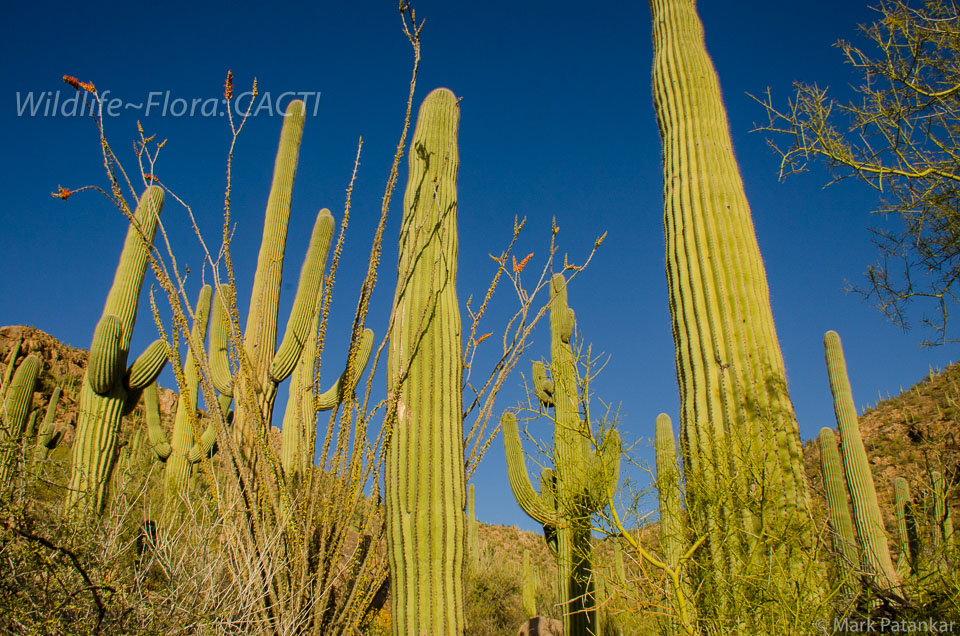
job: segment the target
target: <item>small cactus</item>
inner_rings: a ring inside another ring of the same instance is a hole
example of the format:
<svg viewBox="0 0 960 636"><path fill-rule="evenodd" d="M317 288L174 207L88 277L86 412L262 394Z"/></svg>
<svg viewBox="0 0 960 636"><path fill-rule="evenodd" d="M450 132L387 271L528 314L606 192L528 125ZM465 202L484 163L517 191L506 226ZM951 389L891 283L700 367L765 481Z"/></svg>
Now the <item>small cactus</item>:
<svg viewBox="0 0 960 636"><path fill-rule="evenodd" d="M0 398L0 425L0 487L5 487L11 478L13 469L17 462L17 458L29 416L33 397L34 388L40 372L41 364L38 356L30 354L20 363L12 377L2 389L2 398ZM15 357L11 357L11 367Z"/></svg>

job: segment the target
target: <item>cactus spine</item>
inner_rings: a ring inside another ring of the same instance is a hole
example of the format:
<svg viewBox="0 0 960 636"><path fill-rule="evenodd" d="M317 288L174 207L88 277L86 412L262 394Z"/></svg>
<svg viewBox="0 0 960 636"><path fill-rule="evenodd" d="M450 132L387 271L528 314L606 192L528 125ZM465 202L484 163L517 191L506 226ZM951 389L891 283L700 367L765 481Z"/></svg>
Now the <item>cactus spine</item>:
<svg viewBox="0 0 960 636"><path fill-rule="evenodd" d="M581 395L575 359L571 346L575 325L575 316L567 301L567 282L562 274L555 274L551 281L550 315L552 360L550 366L552 380L548 381L537 365L534 366L535 390L542 403L554 407L554 470L542 475L540 494L534 490L526 471L516 418L507 411L501 419L511 488L521 508L530 516L544 525L547 542L555 547L565 634L576 636L595 632L597 627L591 561L591 516L605 506L617 485L620 449L618 433L611 428L597 450L593 448L589 420L581 417L580 406L589 396Z"/></svg>
<svg viewBox="0 0 960 636"><path fill-rule="evenodd" d="M839 565L845 581L853 581L860 560L857 551L857 544L849 511L846 486L844 482L843 471L834 433L832 429L825 427L820 430L817 440L820 453L821 471L828 507L834 550L839 557ZM853 592L852 584L847 583L848 592Z"/></svg>
<svg viewBox="0 0 960 636"><path fill-rule="evenodd" d="M157 378L167 358L156 353L163 346L151 345L125 374L125 370L141 290L148 259L164 198L163 189L152 185L143 194L134 213L111 289L91 344L87 368L81 385L79 416L73 450L71 477L66 499L66 507L79 518L99 513L105 503L110 476L118 449L119 428L123 414L131 410L138 399L141 391Z"/></svg>
<svg viewBox="0 0 960 636"><path fill-rule="evenodd" d="M706 51L702 26L693 0L651 0L655 51L653 75L655 106L663 143L666 252L666 267L681 400L681 443L692 529L697 536L707 536L703 576L704 602L715 608L718 616L732 618L741 614L725 591L763 595L761 585L746 589L740 582L750 578L744 567L768 568L765 551L777 551L789 578L804 576L804 567L788 551L796 547L772 541L761 550L756 544L759 529L798 536L809 546L808 493L802 470L799 430L787 391L784 365L775 330L765 272L730 137L717 74ZM747 474L763 475L761 484L748 484Z"/></svg>
<svg viewBox="0 0 960 636"><path fill-rule="evenodd" d="M391 406L386 424L391 436L386 457L385 499L388 556L390 564L393 633L398 636L433 634L455 635L464 633L463 574L466 527L464 513L466 492L462 438L462 393L461 326L456 291L458 241L456 180L458 168L457 134L459 118L458 100L448 89L436 89L426 97L420 108L409 154L409 172L400 237L398 277L388 348L388 396Z"/></svg>
<svg viewBox="0 0 960 636"><path fill-rule="evenodd" d="M170 442L171 453L166 462L164 473L164 481L168 499L176 499L188 485L191 472L191 464L188 460L188 454L194 443L198 421L197 407L199 395L199 371L195 362L192 348L188 348L183 364L184 385L178 398L173 431ZM208 285L203 285L194 312L194 320L191 336L191 346L203 347L205 339L210 310L212 288Z"/></svg>
<svg viewBox="0 0 960 636"><path fill-rule="evenodd" d="M7 383L3 386L0 395L0 423L3 427L0 431L0 488L6 487L12 475L12 471L16 464L22 438L26 428L32 402L34 388L41 368L40 359L35 355L29 355L23 360ZM15 356L11 355L7 374L15 361Z"/></svg>
<svg viewBox="0 0 960 636"><path fill-rule="evenodd" d="M881 587L890 588L897 584L898 580L891 558L867 454L859 431L857 415L853 400L840 338L836 332L828 331L824 337L825 354L830 385L838 427L845 475L850 494L861 555L861 563L864 569L876 578Z"/></svg>

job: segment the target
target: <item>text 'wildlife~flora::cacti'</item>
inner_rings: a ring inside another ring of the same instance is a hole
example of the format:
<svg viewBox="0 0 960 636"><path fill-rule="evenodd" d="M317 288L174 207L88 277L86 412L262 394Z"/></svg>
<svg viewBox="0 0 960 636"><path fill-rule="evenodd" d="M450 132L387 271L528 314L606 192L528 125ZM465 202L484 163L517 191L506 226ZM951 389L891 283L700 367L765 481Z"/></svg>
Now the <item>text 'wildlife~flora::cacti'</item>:
<svg viewBox="0 0 960 636"><path fill-rule="evenodd" d="M150 186L143 194L133 215L113 283L100 320L95 328L86 370L80 391L80 407L73 449L71 477L66 498L67 508L80 517L100 511L105 503L110 474L115 460L122 416L134 408L143 389L154 382L168 359L163 341L155 340L127 370L128 354L146 267L164 198L164 191L159 186Z"/></svg>
<svg viewBox="0 0 960 636"><path fill-rule="evenodd" d="M681 405L681 445L693 535L707 537L705 549L698 557L701 568L695 573L701 582L698 601L707 616L760 628L762 616L743 619L741 602L747 599L758 604L787 602L798 593L791 580L810 572L789 551L805 552L811 534L806 528L808 494L802 468L799 431L787 390L784 366L773 321L765 272L730 137L717 74L705 49L703 28L693 0L650 0L655 45L653 75L655 106L663 144L666 264ZM750 585L748 581L763 579L771 550L780 563L774 567L782 585ZM787 545L776 535L800 537Z"/></svg>
<svg viewBox="0 0 960 636"><path fill-rule="evenodd" d="M388 349L388 442L385 479L387 540L391 587L393 632L395 636L453 635L464 634L463 577L466 531L464 511L466 494L462 432L462 392L461 325L456 290L458 244L457 225L457 194L459 105L456 96L448 89L436 89L426 97L420 108L409 154L409 176L403 204L397 283Z"/></svg>

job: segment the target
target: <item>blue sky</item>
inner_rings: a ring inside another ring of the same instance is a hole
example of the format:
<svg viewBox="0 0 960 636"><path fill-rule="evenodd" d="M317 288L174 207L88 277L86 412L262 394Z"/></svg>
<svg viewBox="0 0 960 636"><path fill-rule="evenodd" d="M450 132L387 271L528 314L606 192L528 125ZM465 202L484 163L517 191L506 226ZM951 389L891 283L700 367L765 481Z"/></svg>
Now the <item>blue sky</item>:
<svg viewBox="0 0 960 636"><path fill-rule="evenodd" d="M88 193L61 202L48 196L55 188L105 183L95 130L88 118L21 113L30 93L74 94L60 79L64 73L89 81L126 104L148 103L152 93L188 100L217 98L229 67L241 92L256 75L262 93L307 92L308 113L294 193L284 303L289 307L315 212L328 206L339 220L359 135L365 142L325 359L328 379L341 369L346 335L403 112L412 57L393 3L314 3L302 8L265 4L198 8L184 3L112 3L96 5L20 3L8 8L1 45L4 81L0 125L6 150L0 157L4 196L0 219L5 247L0 253L0 324L32 324L75 346L87 347L103 306L126 229L124 219L103 199ZM446 86L463 98L460 135L460 299L482 294L494 269L488 253L498 253L507 241L515 214L529 219L516 253L542 263L549 242L551 217L558 219L560 250L579 260L605 230L610 233L591 266L569 289L583 338L612 357L594 387L597 399L620 405L621 429L641 461L653 461L648 441L659 411L677 418L678 405L663 259L661 149L650 95L652 52L648 7L640 2L556 3L462 3L426 1L414 5L426 21L416 103L434 87ZM822 333L835 328L843 338L856 401L861 406L911 385L935 367L959 357L955 346L920 349L921 331L902 333L859 297L842 291L876 259L868 230L876 193L855 181L822 189L829 176L820 169L778 183L777 162L761 134L748 132L765 114L746 94L771 90L782 105L794 80L816 81L842 91L853 80L832 43L875 15L864 2L807 2L783 6L749 0L737 3L701 2L708 47L719 72L737 154L766 264L773 309L803 438L834 422L822 351ZM155 173L191 205L207 237L219 238L229 128L222 117L174 116L157 107L124 109L105 123L116 152L132 166L137 118L148 132L168 140ZM233 202L238 228L233 248L243 302L249 294L281 119L264 113L250 121L237 146ZM478 518L538 530L514 503L507 484L501 441L495 441L476 475ZM393 293L404 159L370 325L382 336ZM163 217L180 261L191 266L195 297L202 257L182 209L168 204ZM496 331L514 302L505 287L483 331ZM134 333L134 352L155 337L145 310ZM520 376L513 377L498 403L504 409L520 400ZM547 355L548 333L539 331L529 357Z"/></svg>

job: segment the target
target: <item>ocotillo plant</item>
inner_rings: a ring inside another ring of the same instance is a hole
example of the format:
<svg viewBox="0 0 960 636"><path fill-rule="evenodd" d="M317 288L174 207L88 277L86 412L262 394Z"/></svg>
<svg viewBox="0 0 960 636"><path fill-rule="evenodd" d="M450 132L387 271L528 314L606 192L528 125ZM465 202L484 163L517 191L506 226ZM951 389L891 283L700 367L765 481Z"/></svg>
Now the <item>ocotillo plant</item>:
<svg viewBox="0 0 960 636"><path fill-rule="evenodd" d="M0 390L0 440L0 488L5 487L17 462L20 446L30 412L35 384L39 375L41 366L39 358L35 355L29 355L20 363L12 377ZM15 361L15 356L11 355L7 376Z"/></svg>
<svg viewBox="0 0 960 636"><path fill-rule="evenodd" d="M575 316L567 301L567 282L562 274L555 274L551 281L550 320L551 332L551 380L547 381L542 367L534 366L535 390L541 403L554 408L554 470L541 480L541 492L536 494L526 471L516 418L513 413L506 412L501 419L510 484L517 502L527 514L544 525L548 544L555 540L561 603L564 614L564 634L578 635L592 633L597 629L590 556L591 548L591 516L605 507L617 485L620 449L619 437L614 429L609 430L602 443L596 443L588 417L581 415L580 406L588 397L579 380L571 342L575 326Z"/></svg>
<svg viewBox="0 0 960 636"><path fill-rule="evenodd" d="M801 595L815 602L806 585L793 584L813 570L803 567L803 559L811 559L807 487L802 471L799 431L787 390L784 365L773 321L766 276L729 133L718 77L705 48L703 29L693 0L651 0L654 42L654 99L663 147L667 279L681 401L681 447L687 486L687 502L694 536L707 536L701 571L702 584L698 603L720 620L739 622L743 612L738 597L768 608ZM777 585L754 585L771 568L776 571ZM763 612L748 619L757 626L765 621ZM800 538L789 542L779 541L784 536ZM772 604L764 601L772 595L779 596ZM772 552L778 563L766 558Z"/></svg>
<svg viewBox="0 0 960 636"><path fill-rule="evenodd" d="M168 500L175 500L188 485L191 472L191 464L188 458L189 452L195 442L199 425L197 410L199 375L192 351L188 349L183 364L184 385L180 387L173 430L170 442L171 453L166 462L164 473L164 481ZM195 345L202 346L205 340L210 310L212 288L208 285L203 285L197 301L191 339Z"/></svg>
<svg viewBox="0 0 960 636"><path fill-rule="evenodd" d="M458 635L464 633L463 574L466 527L464 513L466 491L462 434L462 391L461 325L456 289L458 243L456 178L459 164L457 142L459 107L457 98L448 89L435 89L422 102L412 140L400 238L398 277L389 337L387 371L389 404L386 425L390 437L386 451L385 501L388 557L390 564L393 633L398 636L430 634Z"/></svg>
<svg viewBox="0 0 960 636"><path fill-rule="evenodd" d="M152 383L159 374L167 360L166 351L162 340L153 342L130 367L126 369L129 350L140 294L148 259L164 198L163 189L151 185L142 196L132 218L113 283L100 320L95 329L86 370L80 392L79 416L73 448L71 477L65 505L79 518L98 513L105 504L110 475L116 456L120 425L123 414L133 409L143 389Z"/></svg>
<svg viewBox="0 0 960 636"><path fill-rule="evenodd" d="M859 429L856 410L853 400L840 338L836 332L828 331L824 337L825 354L830 385L839 432L844 471L852 505L860 552L860 561L864 570L875 578L876 583L883 589L889 589L899 582L890 554L869 462Z"/></svg>

